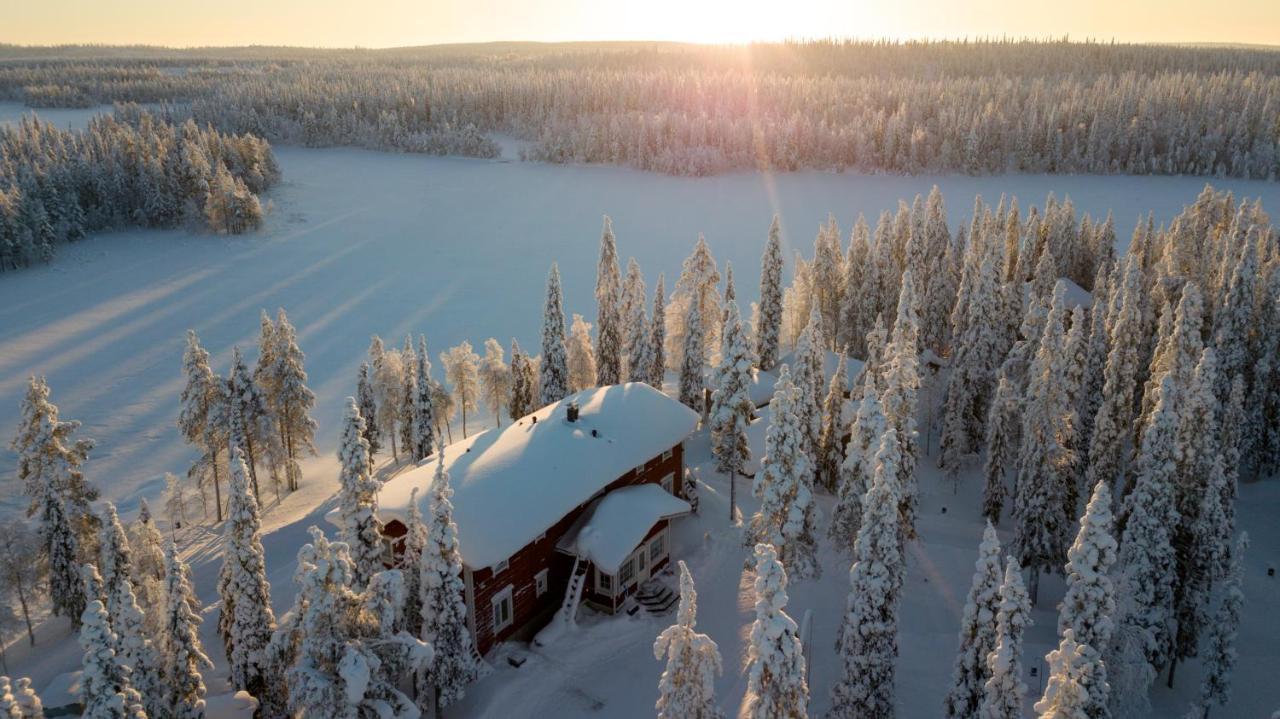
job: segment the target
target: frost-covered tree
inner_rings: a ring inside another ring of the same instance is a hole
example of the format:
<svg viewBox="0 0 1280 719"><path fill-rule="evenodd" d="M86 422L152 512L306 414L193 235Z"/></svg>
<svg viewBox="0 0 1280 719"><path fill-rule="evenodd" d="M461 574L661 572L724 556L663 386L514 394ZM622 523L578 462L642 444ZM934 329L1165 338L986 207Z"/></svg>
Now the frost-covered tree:
<svg viewBox="0 0 1280 719"><path fill-rule="evenodd" d="M624 339L621 310L621 280L615 238L612 230L611 219L606 215L603 221L595 294L597 302L597 340L595 354L598 360L597 377L593 377L592 386L604 386L616 384L622 381L622 363L624 356Z"/></svg>
<svg viewBox="0 0 1280 719"><path fill-rule="evenodd" d="M1199 702L1203 708L1203 718L1207 719L1211 703L1224 707L1230 698L1232 675L1237 657L1235 646L1244 600L1241 584L1243 579L1243 555L1249 544L1247 532L1241 534L1232 553L1232 568L1230 573L1218 588L1213 620L1209 626L1202 650L1203 662L1203 678Z"/></svg>
<svg viewBox="0 0 1280 719"><path fill-rule="evenodd" d="M746 531L746 545L768 544L775 549L797 578L817 577L821 567L816 562L816 543L814 532L818 513L809 483L811 472L800 415L796 408L800 401L798 388L792 383L789 367L784 364L779 370L779 376L770 406L771 416L765 439L765 450L760 469L753 482L753 495L761 499L760 508L752 517Z"/></svg>
<svg viewBox="0 0 1280 719"><path fill-rule="evenodd" d="M747 431L755 409L749 395L749 386L753 378L754 357L742 328L737 302L729 302L726 307L727 316L722 334L723 348L721 352L721 362L714 375L710 415L712 450L717 462L717 471L731 475L730 521L734 521L736 512L736 476L742 473L750 454Z"/></svg>
<svg viewBox="0 0 1280 719"><path fill-rule="evenodd" d="M281 445L285 454L285 474L288 487L291 491L298 489L301 478L299 459L304 453L315 454L314 439L316 424L310 415L315 403L315 395L306 384L308 378L304 366L305 356L297 344L295 331L284 310L280 309L277 313L275 363L269 371L275 394L268 397L269 406L279 428Z"/></svg>
<svg viewBox="0 0 1280 719"><path fill-rule="evenodd" d="M768 544L757 544L754 549L756 577L754 581L756 617L748 634L746 666L748 683L745 702L741 716L745 719L802 719L806 718L809 694L803 653L797 623L784 611L787 603L787 574L775 548Z"/></svg>
<svg viewBox="0 0 1280 719"><path fill-rule="evenodd" d="M186 474L194 480L206 475L213 486L214 508L218 521L222 522L222 482L219 476L219 457L226 447L226 426L221 420L225 417L225 391L222 382L209 366L209 353L202 347L194 330L187 330L187 347L182 357L183 372L187 375L186 385L182 390L182 408L178 415L178 428L182 433L182 438L200 450L201 457Z"/></svg>
<svg viewBox="0 0 1280 719"><path fill-rule="evenodd" d="M912 274L910 270L903 273L896 318L894 323L891 343L885 352L885 361L881 399L888 425L895 429L901 449L901 461L899 465L899 494L902 515L899 530L905 540L916 536L915 518L918 499L915 473L918 451L916 414L920 381L918 352L919 320L913 309L916 284Z"/></svg>
<svg viewBox="0 0 1280 719"><path fill-rule="evenodd" d="M1070 672L1058 681L1078 684L1085 693L1084 699L1068 698L1071 707L1078 707L1085 717L1107 717L1109 696L1106 667L1101 655L1110 648L1116 605L1110 571L1117 558L1117 545L1112 533L1111 492L1106 483L1099 481L1079 523L1080 528L1068 553L1066 568L1066 593L1059 609L1058 632L1061 638L1059 662L1067 662L1061 670ZM1046 687L1044 701L1055 707L1055 701Z"/></svg>
<svg viewBox="0 0 1280 719"><path fill-rule="evenodd" d="M413 390L411 432L411 445L406 447L416 461L421 461L436 450L436 411L433 393L433 380L431 376L431 366L424 336L420 334L418 345L414 375L416 382Z"/></svg>
<svg viewBox="0 0 1280 719"><path fill-rule="evenodd" d="M370 375L370 367L368 362L362 362L358 374L356 397L361 416L365 419L365 430L364 437L369 445L370 460L372 465L376 454L380 447L379 434L377 422L378 412L376 397Z"/></svg>
<svg viewBox="0 0 1280 719"><path fill-rule="evenodd" d="M689 302L687 315L682 326L683 343L680 368L678 400L701 414L705 411L704 394L704 369L706 356L704 345L708 338L704 330L704 319L701 313L701 304L697 302Z"/></svg>
<svg viewBox="0 0 1280 719"><path fill-rule="evenodd" d="M852 551L861 526L864 496L871 485L876 467L875 456L887 426L876 387L874 373L865 373L862 394L856 414L850 429L850 436L839 470L836 505L833 509L829 535L838 548Z"/></svg>
<svg viewBox="0 0 1280 719"><path fill-rule="evenodd" d="M416 461L416 444L414 418L419 388L423 387L429 392L433 390L431 378L419 378L419 358L413 346L411 335L406 335L400 353L403 369L401 380L400 403L397 417L401 443L406 453Z"/></svg>
<svg viewBox="0 0 1280 719"><path fill-rule="evenodd" d="M865 498L862 523L854 547L855 561L850 571L850 590L837 642L837 651L841 657L843 671L832 691L832 708L828 716L851 719L869 716L894 717L895 675L897 655L897 615L902 576L900 548L897 463L901 460L896 431L891 427L884 431L877 453L874 478Z"/></svg>
<svg viewBox="0 0 1280 719"><path fill-rule="evenodd" d="M784 262L781 247L780 232L780 217L775 214L772 219L767 242L762 259L760 289L759 320L756 330L756 352L761 370L772 370L778 362L780 335L782 319L782 271Z"/></svg>
<svg viewBox="0 0 1280 719"><path fill-rule="evenodd" d="M265 672L264 652L276 625L270 602L270 587L265 574L265 559L261 541L261 526L257 504L248 488L246 467L238 452L233 450L227 524L224 529L223 563L218 578L218 593L222 602L218 628L228 660L232 686L257 696L268 682Z"/></svg>
<svg viewBox="0 0 1280 719"><path fill-rule="evenodd" d="M434 647L435 659L430 671L418 677L419 706L425 709L429 706L425 702L432 701L436 710L463 698L467 686L477 677L479 670L466 616L466 588L462 576L462 561L458 545L457 528L452 519L451 490L442 457L437 463L435 477L431 486L429 517L426 526L426 543L421 552L420 571L421 611L422 622L421 639Z"/></svg>
<svg viewBox="0 0 1280 719"><path fill-rule="evenodd" d="M508 409L512 421L518 420L536 409L535 403L538 398L537 393L537 374L529 357L521 349L513 337L511 354L512 358L510 367L511 377L511 393Z"/></svg>
<svg viewBox="0 0 1280 719"><path fill-rule="evenodd" d="M722 719L724 714L717 705L714 692L714 679L723 672L721 655L715 642L707 635L695 631L697 604L693 578L684 562L680 560L680 602L675 623L661 632L654 643L654 656L660 660L666 657L666 666L659 680L659 696L656 705L658 719Z"/></svg>
<svg viewBox="0 0 1280 719"><path fill-rule="evenodd" d="M569 338L566 344L567 360L570 391L574 393L597 386L597 377L598 371L590 336L591 326L580 314L574 314L571 326Z"/></svg>
<svg viewBox="0 0 1280 719"><path fill-rule="evenodd" d="M408 515L405 522L406 530L402 544L402 551L398 557L396 566L402 573L405 587L404 624L405 630L412 636L420 636L422 624L422 590L420 565L422 561L422 555L428 541L427 527L424 523L417 497L418 491L416 487L411 491Z"/></svg>
<svg viewBox="0 0 1280 719"><path fill-rule="evenodd" d="M628 259L627 270L623 284L619 314L621 319L621 334L623 338L622 357L623 371L618 381L642 381L637 378L638 372L643 368L644 362L642 357L647 340L648 324L646 304L647 293L644 278L637 261L633 257Z"/></svg>
<svg viewBox="0 0 1280 719"><path fill-rule="evenodd" d="M20 520L11 520L0 525L0 602L8 608L16 597L26 628L30 645L36 646L31 611L33 605L40 601L47 580L48 568L45 562L40 561L42 546L39 535L27 523Z"/></svg>
<svg viewBox="0 0 1280 719"><path fill-rule="evenodd" d="M261 502L260 484L258 480L256 466L263 457L265 448L269 442L270 420L264 394L258 386L243 359L239 347L234 347L232 365L226 381L227 413L231 429L231 439L243 452L250 475L251 486L257 500Z"/></svg>
<svg viewBox="0 0 1280 719"><path fill-rule="evenodd" d="M42 702L32 687L30 678L24 677L18 679L14 682L13 689L15 703L20 711L20 719L44 719L44 714Z"/></svg>
<svg viewBox="0 0 1280 719"><path fill-rule="evenodd" d="M667 309L669 315L666 329L667 357L680 355L686 344L687 320L690 316L690 303L696 303L703 335L702 349L705 354L701 361L703 365L711 362L718 347L719 340L720 296L717 288L722 279L705 238L700 234L692 252L684 261Z"/></svg>
<svg viewBox="0 0 1280 719"><path fill-rule="evenodd" d="M798 394L799 403L796 407L805 436L805 450L808 454L810 471L814 474L810 479L811 484L819 471L819 453L823 419L823 399L825 380L825 343L822 327L823 320L816 304L811 306L808 322L797 339L792 373Z"/></svg>
<svg viewBox="0 0 1280 719"><path fill-rule="evenodd" d="M665 297L665 281L663 273L659 275L654 294L652 309L650 315L651 328L650 326L647 372L646 382L655 388L661 390L664 382L666 367L666 320Z"/></svg>
<svg viewBox="0 0 1280 719"><path fill-rule="evenodd" d="M353 585L357 587L364 587L372 576L383 569L383 553L382 538L377 519L377 494L382 485L369 470L368 445L364 437L364 422L354 398L348 397L344 411L341 440L338 451L339 467L339 488L340 536L348 546L354 567Z"/></svg>
<svg viewBox="0 0 1280 719"><path fill-rule="evenodd" d="M512 374L509 366L505 363L502 345L495 338L489 338L485 343L485 355L478 369L480 394L484 403L493 414L496 426L500 427L502 410L510 401L512 382Z"/></svg>
<svg viewBox="0 0 1280 719"><path fill-rule="evenodd" d="M1021 419L1021 402L1013 385L1008 378L1002 376L999 380L988 414L986 433L987 456L984 469L983 515L994 524L998 524L1008 492L1006 477L1007 469L1016 457L1019 449L1017 442L1019 435L1018 426Z"/></svg>
<svg viewBox="0 0 1280 719"><path fill-rule="evenodd" d="M166 709L167 701L164 679L162 675L163 663L157 647L148 637L143 610L138 605L130 582L127 577L121 582L107 586L109 619L117 640L115 661L125 668L130 685L137 693L147 715L158 716Z"/></svg>
<svg viewBox="0 0 1280 719"><path fill-rule="evenodd" d="M970 719L978 716L986 682L991 676L987 658L996 648L996 618L998 614L1002 576L999 541L993 525L988 521L979 547L975 570L961 620L958 648L953 670L952 685L944 701L944 715L950 719Z"/></svg>
<svg viewBox="0 0 1280 719"><path fill-rule="evenodd" d="M849 425L847 402L846 397L849 393L847 369L844 355L840 354L836 370L830 379L821 414L822 426L817 447L817 469L818 483L833 494L837 492L840 468L844 460L843 434Z"/></svg>
<svg viewBox="0 0 1280 719"><path fill-rule="evenodd" d="M115 659L117 638L110 625L106 609L101 601L94 599L88 603L81 620L79 640L83 651L83 670L80 681L81 716L90 719L147 719L138 695L130 685L127 671Z"/></svg>
<svg viewBox="0 0 1280 719"><path fill-rule="evenodd" d="M403 402L404 366L400 353L395 348L385 349L380 337L374 335L368 352L372 362L374 392L377 406L376 426L390 441L394 461L398 461L397 438L398 434L397 427Z"/></svg>
<svg viewBox="0 0 1280 719"><path fill-rule="evenodd" d="M455 404L461 411L462 426L464 439L467 435L467 413L477 411L480 397L479 366L480 357L473 352L471 344L465 341L441 354L440 359L445 368L446 377L451 386Z"/></svg>
<svg viewBox="0 0 1280 719"><path fill-rule="evenodd" d="M29 377L27 392L22 402L18 432L10 446L18 458L17 477L23 484L24 494L31 500L27 515L39 513L47 485L60 498L69 523L75 533L78 547L88 556L92 556L98 524L90 505L98 496L98 490L85 480L81 468L94 444L93 440L72 438L81 425L79 421L60 421L57 407L49 400L50 391L44 377Z"/></svg>
<svg viewBox="0 0 1280 719"><path fill-rule="evenodd" d="M1091 486L1102 480L1114 485L1121 476L1121 451L1127 429L1131 424L1138 371L1138 348L1134 338L1143 336L1142 281L1142 269L1136 255L1129 253L1121 273L1121 283L1112 289L1112 302L1116 310L1108 321L1110 350L1104 372L1102 403L1093 424L1093 431L1090 442L1087 481Z"/></svg>
<svg viewBox="0 0 1280 719"><path fill-rule="evenodd" d="M160 716L170 716L174 719L199 719L204 716L206 690L201 671L213 669L213 664L205 654L199 635L201 623L198 599L191 584L189 569L177 554L175 546L171 543L166 552L166 574L163 633L159 635L163 640L162 652L164 685L166 690L165 704L168 713Z"/></svg>
<svg viewBox="0 0 1280 719"><path fill-rule="evenodd" d="M1093 696L1093 691L1106 688L1105 682L1099 687L1089 684L1091 668L1101 666L1096 651L1090 646L1076 643L1073 630L1068 629L1064 634L1058 647L1047 655L1048 676L1043 697L1033 706L1040 719L1089 719L1096 714L1090 714L1090 706L1097 706Z"/></svg>
<svg viewBox="0 0 1280 719"><path fill-rule="evenodd" d="M565 342L565 323L562 294L558 266L553 263L548 277L541 342L540 384L541 388L539 407L558 402L570 393L570 383Z"/></svg>
<svg viewBox="0 0 1280 719"><path fill-rule="evenodd" d="M942 432L940 465L953 476L959 471L964 457L976 450L984 437L984 428L996 370L1000 362L1001 343L998 325L1000 321L997 267L989 255L974 272L972 293L963 322L964 331L956 336L951 359L952 371L948 382ZM977 248L970 248L970 254L977 254Z"/></svg>
<svg viewBox="0 0 1280 719"><path fill-rule="evenodd" d="M102 527L99 540L99 554L96 566L101 574L103 585L102 594L113 628L119 633L120 628L115 624L122 619L125 608L121 603L124 598L126 586L130 595L132 591L131 583L132 557L126 533L120 521L114 504L107 502L100 518Z"/></svg>
<svg viewBox="0 0 1280 719"><path fill-rule="evenodd" d="M1025 628L1030 625L1030 601L1021 578L1021 571L1016 558L1009 557L1006 564L1004 579L1000 589L1000 601L996 617L996 631L995 648L987 657L989 676L984 686L983 696L978 715L982 719L1020 719L1026 690L1022 675L1022 639Z"/></svg>
<svg viewBox="0 0 1280 719"><path fill-rule="evenodd" d="M80 573L79 548L74 530L66 514L61 497L56 492L51 484L46 484L41 505L41 529L44 559L48 566L48 585L54 614L69 618L73 628L78 628L87 600Z"/></svg>

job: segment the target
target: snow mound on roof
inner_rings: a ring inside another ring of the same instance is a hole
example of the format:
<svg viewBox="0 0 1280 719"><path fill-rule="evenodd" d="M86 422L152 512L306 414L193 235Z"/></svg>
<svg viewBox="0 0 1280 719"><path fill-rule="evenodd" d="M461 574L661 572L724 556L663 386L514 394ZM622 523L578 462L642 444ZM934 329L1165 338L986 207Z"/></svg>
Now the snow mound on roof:
<svg viewBox="0 0 1280 719"><path fill-rule="evenodd" d="M644 539L652 527L661 520L689 513L691 508L688 502L673 496L657 484L647 483L619 488L599 499L579 517L557 545L557 549L590 561L601 571L614 575L627 557Z"/></svg>
<svg viewBox="0 0 1280 719"><path fill-rule="evenodd" d="M492 566L508 558L619 477L680 442L697 427L698 414L677 401L641 382L585 390L541 409L511 425L483 432L444 448L444 461L454 492L452 500L463 561L473 569ZM379 516L383 522L407 519L411 490L419 488L419 504L425 516L436 462L434 455L412 470L389 480L379 494ZM568 423L566 409L572 401L580 406L579 421Z"/></svg>

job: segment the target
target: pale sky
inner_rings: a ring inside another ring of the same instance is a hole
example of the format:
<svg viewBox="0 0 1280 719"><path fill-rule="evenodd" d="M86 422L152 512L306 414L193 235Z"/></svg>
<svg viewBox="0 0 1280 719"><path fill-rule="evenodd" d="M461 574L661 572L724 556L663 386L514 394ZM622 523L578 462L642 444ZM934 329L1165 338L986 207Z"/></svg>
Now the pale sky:
<svg viewBox="0 0 1280 719"><path fill-rule="evenodd" d="M1 0L0 42L39 45L73 43L134 44L185 46L254 44L339 47L382 47L502 40L671 40L720 43L822 37L952 38L1000 35L1149 42L1280 43L1280 0L1056 0L743 0Z"/></svg>

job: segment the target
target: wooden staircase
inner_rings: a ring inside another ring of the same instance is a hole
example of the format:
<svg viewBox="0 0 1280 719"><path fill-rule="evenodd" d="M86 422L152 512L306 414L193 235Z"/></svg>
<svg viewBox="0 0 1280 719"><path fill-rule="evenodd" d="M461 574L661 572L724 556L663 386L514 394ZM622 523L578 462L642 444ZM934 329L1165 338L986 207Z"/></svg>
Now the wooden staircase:
<svg viewBox="0 0 1280 719"><path fill-rule="evenodd" d="M588 574L588 565L579 558L575 558L574 564L568 584L564 600L560 609L561 619L567 627L576 624L576 615Z"/></svg>
<svg viewBox="0 0 1280 719"><path fill-rule="evenodd" d="M669 614L679 602L679 596L668 585L656 580L651 580L640 587L635 597L640 606L652 615L662 615Z"/></svg>

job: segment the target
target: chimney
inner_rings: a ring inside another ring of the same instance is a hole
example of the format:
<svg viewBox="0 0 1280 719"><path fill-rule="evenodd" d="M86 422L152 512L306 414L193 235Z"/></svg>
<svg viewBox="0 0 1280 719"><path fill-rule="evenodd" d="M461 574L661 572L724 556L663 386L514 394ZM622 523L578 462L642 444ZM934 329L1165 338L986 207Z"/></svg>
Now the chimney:
<svg viewBox="0 0 1280 719"><path fill-rule="evenodd" d="M567 418L568 422L573 423L577 421L579 417L579 405L575 402L570 402L567 407Z"/></svg>

